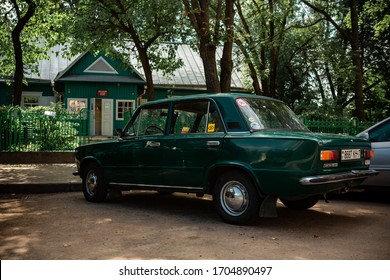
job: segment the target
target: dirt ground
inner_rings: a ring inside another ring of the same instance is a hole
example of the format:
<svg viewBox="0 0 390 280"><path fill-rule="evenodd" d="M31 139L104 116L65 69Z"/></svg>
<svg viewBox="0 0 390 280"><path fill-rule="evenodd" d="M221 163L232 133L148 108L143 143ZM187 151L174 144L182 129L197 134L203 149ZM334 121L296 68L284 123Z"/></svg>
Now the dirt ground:
<svg viewBox="0 0 390 280"><path fill-rule="evenodd" d="M178 194L170 195L160 195L155 192L126 192L122 197L112 199L105 203L96 204L86 202L81 192L56 193L52 194L0 194L0 256L1 260L24 259L57 259L74 260L91 259L95 260L126 259L196 259L241 259L285 259L289 260L310 259L327 260L332 259L361 260L379 259L390 260L390 204L381 202L341 200L332 201L328 204L321 200L312 210L302 211L294 211L278 205L278 218L260 218L250 226L237 226L223 223L216 214L210 197L198 198L193 195Z"/></svg>

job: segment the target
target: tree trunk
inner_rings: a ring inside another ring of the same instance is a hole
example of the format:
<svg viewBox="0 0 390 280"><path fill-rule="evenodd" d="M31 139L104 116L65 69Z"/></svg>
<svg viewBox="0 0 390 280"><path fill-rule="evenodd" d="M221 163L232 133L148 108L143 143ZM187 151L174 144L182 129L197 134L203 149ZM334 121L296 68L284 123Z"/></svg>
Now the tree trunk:
<svg viewBox="0 0 390 280"><path fill-rule="evenodd" d="M329 85L333 100L336 100L337 98L337 97L334 84L332 78L329 67L326 63L325 67L325 71L326 75Z"/></svg>
<svg viewBox="0 0 390 280"><path fill-rule="evenodd" d="M231 92L231 82L233 66L233 60L232 56L233 44L234 28L233 24L234 14L234 0L225 0L225 10L224 25L226 30L225 39L223 50L223 53L220 64L221 65L220 86L222 92Z"/></svg>
<svg viewBox="0 0 390 280"><path fill-rule="evenodd" d="M326 100L324 88L322 84L321 78L315 66L313 67L313 71L315 75L315 77L317 81L321 97L322 101L323 105L324 104Z"/></svg>
<svg viewBox="0 0 390 280"><path fill-rule="evenodd" d="M241 8L240 1L235 1L236 10L239 17L242 23L244 30L243 34L247 34L244 38L245 42L249 45L249 48L245 47L240 39L236 38L236 43L240 49L245 58L245 61L248 66L252 80L252 84L254 91L256 95L263 95L263 90L260 85L259 77L264 77L265 67L263 69L261 66L256 69L256 65L261 64L259 56L257 50L258 49L253 40L253 35L252 35L248 24L246 18L243 13ZM261 49L264 50L263 44L261 44ZM265 34L261 39L265 40ZM264 54L264 60L265 58L265 52ZM260 73L257 72L260 71Z"/></svg>
<svg viewBox="0 0 390 280"><path fill-rule="evenodd" d="M15 67L14 77L13 90L13 105L16 106L20 106L21 104L22 91L23 83L24 72L23 69L23 53L20 39L19 35L21 34L17 32L12 32L12 38L14 51Z"/></svg>
<svg viewBox="0 0 390 280"><path fill-rule="evenodd" d="M351 38L352 58L355 74L354 91L355 89L355 101L356 115L359 120L362 121L365 119L364 113L363 96L363 81L362 60L362 56L360 46L358 19L358 15L357 0L351 0L351 21L352 31Z"/></svg>
<svg viewBox="0 0 390 280"><path fill-rule="evenodd" d="M243 45L241 41L237 40L236 39L236 43L240 49L242 53L245 57L246 63L248 66L252 80L252 85L254 89L255 94L258 95L262 95L262 90L260 86L259 80L258 78L256 69L253 63L247 50Z"/></svg>
<svg viewBox="0 0 390 280"><path fill-rule="evenodd" d="M182 0L189 18L192 26L196 32L199 39L199 50L200 54L203 64L204 72L206 83L207 92L214 93L221 92L217 68L216 59L216 46L212 40L213 35L217 36L216 32L218 32L219 28L218 22L215 27L216 29L214 31L210 30L210 25L209 4L208 0L196 0L190 1L186 0Z"/></svg>
<svg viewBox="0 0 390 280"><path fill-rule="evenodd" d="M146 50L139 45L138 47L136 43L136 45L137 49L144 72L146 80L147 89L148 95L148 100L150 101L154 100L155 96L154 95L154 84L153 80L152 71L149 60L147 55Z"/></svg>
<svg viewBox="0 0 390 280"><path fill-rule="evenodd" d="M269 22L269 29L270 51L270 71L269 82L270 94L268 94L272 97L276 97L276 78L277 58L277 54L275 44L275 23L273 19L272 18L274 14L273 0L269 0L269 12L271 16L271 20Z"/></svg>
<svg viewBox="0 0 390 280"><path fill-rule="evenodd" d="M270 96L270 92L269 85L268 81L269 79L268 75L266 75L267 66L266 55L266 48L263 43L262 45L261 43L260 50L260 65L261 77L261 81L263 93L264 96ZM261 34L262 38L261 39L262 41L266 41L266 32L265 32L267 25L263 17L262 21L263 29L264 30Z"/></svg>
<svg viewBox="0 0 390 280"><path fill-rule="evenodd" d="M216 46L211 44L205 35L204 37L200 38L200 55L202 59L203 63L205 77L206 83L207 92L212 93L216 93L221 92L216 62Z"/></svg>
<svg viewBox="0 0 390 280"><path fill-rule="evenodd" d="M28 5L28 9L26 13L22 18L18 18L18 22L12 32L12 39L14 51L15 66L14 79L14 89L13 106L20 106L21 104L22 91L24 74L23 53L22 45L20 39L21 33L28 22L34 14L36 9L36 5L32 0L26 1ZM19 8L15 2L14 7L17 11Z"/></svg>

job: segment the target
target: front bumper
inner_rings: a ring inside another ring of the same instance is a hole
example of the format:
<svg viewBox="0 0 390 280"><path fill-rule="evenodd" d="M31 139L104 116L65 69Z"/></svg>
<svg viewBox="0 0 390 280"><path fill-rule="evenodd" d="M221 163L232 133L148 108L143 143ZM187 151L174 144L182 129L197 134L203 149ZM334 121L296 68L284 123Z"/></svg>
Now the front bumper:
<svg viewBox="0 0 390 280"><path fill-rule="evenodd" d="M353 182L359 180L363 180L371 176L375 176L375 175L379 174L379 172L375 170L352 170L352 171L334 174L320 175L304 177L305 178L300 179L300 184L305 186L316 185L324 185L338 183L344 183L344 181L347 185L349 182Z"/></svg>

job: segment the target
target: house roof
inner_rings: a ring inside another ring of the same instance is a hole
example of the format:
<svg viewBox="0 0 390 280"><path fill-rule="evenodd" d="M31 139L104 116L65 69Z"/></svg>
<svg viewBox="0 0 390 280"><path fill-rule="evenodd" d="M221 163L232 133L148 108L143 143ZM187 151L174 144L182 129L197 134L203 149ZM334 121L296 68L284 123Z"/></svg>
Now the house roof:
<svg viewBox="0 0 390 280"><path fill-rule="evenodd" d="M102 55L95 56L87 52L85 52L78 56L63 70L59 72L54 81L71 81L94 82L138 83L143 84L145 83L144 77L137 71L131 66L132 69L130 71L120 70L120 74ZM80 65L78 68L77 65L80 61Z"/></svg>
<svg viewBox="0 0 390 280"><path fill-rule="evenodd" d="M39 74L33 73L24 75L29 81L38 80L45 80L54 81L57 74L67 68L75 59L75 57L70 59L66 58L63 54L62 47L64 47L60 45L56 45L58 46L53 47L51 51L48 53L49 59L40 60L38 63L38 70Z"/></svg>
<svg viewBox="0 0 390 280"><path fill-rule="evenodd" d="M206 86L206 81L203 66L203 62L199 54L195 51L188 45L183 44L179 44L177 50L177 58L183 60L184 66L176 70L169 76L164 75L162 71L153 71L153 78L156 85L163 86L170 86L175 85L175 87L193 87ZM242 73L236 69L232 74L232 81L231 86L234 88L243 88L244 86ZM222 56L222 48L218 48L216 54L217 60L220 60Z"/></svg>
<svg viewBox="0 0 390 280"><path fill-rule="evenodd" d="M179 44L177 50L177 58L182 60L184 65L169 75L164 75L163 71L153 71L153 78L154 82L157 87L193 88L205 88L206 84L202 60L199 54L188 45L183 44ZM40 61L38 66L39 74L35 74L25 75L28 80L46 80L53 81L57 80L66 81L113 81L113 76L107 76L105 79L100 76L91 76L83 77L75 75L69 75L65 76L64 74L83 57L85 53L81 54L69 59L63 55L62 46L58 45L49 53L49 59ZM244 89L243 73L237 69L234 69L232 75L232 88L237 89ZM133 58L132 63L133 70L144 80L144 73L142 68L137 61ZM140 82L140 80L136 81L133 77L117 76L115 82ZM222 49L218 48L216 56L219 61L222 55Z"/></svg>

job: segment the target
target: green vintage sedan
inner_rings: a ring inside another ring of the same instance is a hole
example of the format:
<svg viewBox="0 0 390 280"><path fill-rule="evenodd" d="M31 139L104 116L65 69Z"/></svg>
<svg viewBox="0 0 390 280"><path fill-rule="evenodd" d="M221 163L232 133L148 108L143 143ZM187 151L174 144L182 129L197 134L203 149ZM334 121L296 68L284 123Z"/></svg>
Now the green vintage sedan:
<svg viewBox="0 0 390 280"><path fill-rule="evenodd" d="M314 206L324 194L358 185L369 176L378 174L375 170L369 170L370 159L373 155L370 142L362 138L338 135L311 133L300 120L283 102L269 98L246 94L228 93L230 94L202 94L178 98L171 98L145 103L138 108L124 129L119 131L119 137L113 140L81 146L76 149L76 159L78 170L75 174L82 178L83 193L87 201L98 202L106 200L109 190L154 190L163 193L181 192L212 195L218 215L226 222L236 224L245 224L257 216L276 216L276 204L278 197L285 206L296 209L306 209Z"/></svg>

